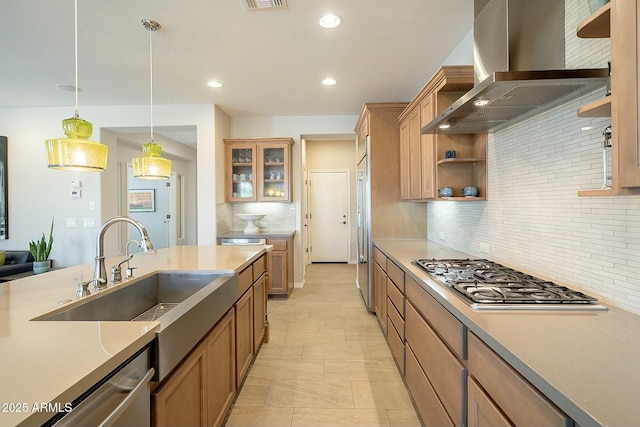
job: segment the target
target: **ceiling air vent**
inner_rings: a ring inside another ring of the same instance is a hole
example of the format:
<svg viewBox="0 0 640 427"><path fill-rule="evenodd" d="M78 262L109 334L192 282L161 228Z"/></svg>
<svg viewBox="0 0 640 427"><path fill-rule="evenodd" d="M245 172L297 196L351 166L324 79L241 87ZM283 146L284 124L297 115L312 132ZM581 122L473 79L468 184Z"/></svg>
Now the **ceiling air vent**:
<svg viewBox="0 0 640 427"><path fill-rule="evenodd" d="M250 11L266 10L277 9L284 9L288 8L286 0L242 0L246 8Z"/></svg>

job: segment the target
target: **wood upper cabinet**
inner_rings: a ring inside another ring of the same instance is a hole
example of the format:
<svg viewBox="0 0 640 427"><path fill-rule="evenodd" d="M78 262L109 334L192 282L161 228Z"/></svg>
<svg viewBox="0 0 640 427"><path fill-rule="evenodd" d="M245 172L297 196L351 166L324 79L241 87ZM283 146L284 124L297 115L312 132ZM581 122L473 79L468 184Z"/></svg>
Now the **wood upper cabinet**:
<svg viewBox="0 0 640 427"><path fill-rule="evenodd" d="M294 142L292 138L261 138L257 139L225 139L225 202L291 201L291 148Z"/></svg>
<svg viewBox="0 0 640 427"><path fill-rule="evenodd" d="M640 48L640 7L637 1L613 0L595 12L578 26L577 35L584 38L611 38L611 95L594 101L578 109L578 117L611 117L611 123L613 143L611 150L611 188L578 191L579 196L602 196L640 194L640 85L637 77L640 72L640 60L637 53Z"/></svg>
<svg viewBox="0 0 640 427"><path fill-rule="evenodd" d="M444 197L448 200L485 200L487 188L486 167L486 134L470 135L421 134L421 128L445 110L467 91L472 88L474 79L472 66L442 66L399 117L400 126L401 192L401 199L419 201L442 199L436 190L443 187L452 187L454 197ZM478 189L478 197L463 197L463 187L473 186ZM455 157L448 156L455 150Z"/></svg>

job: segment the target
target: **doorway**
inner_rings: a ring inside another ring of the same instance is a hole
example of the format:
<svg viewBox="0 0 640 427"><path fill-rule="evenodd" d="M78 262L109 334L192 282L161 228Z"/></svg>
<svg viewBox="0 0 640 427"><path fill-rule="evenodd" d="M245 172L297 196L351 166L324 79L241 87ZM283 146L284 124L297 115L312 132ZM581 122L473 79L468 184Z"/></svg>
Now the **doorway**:
<svg viewBox="0 0 640 427"><path fill-rule="evenodd" d="M153 244L154 249L158 249L175 246L178 235L175 218L176 218L176 173L172 171L169 180L143 180L134 177L132 164L127 164L127 202L126 211L128 216L143 223ZM139 233L132 225L128 226L127 242L140 239ZM144 199L146 203L145 207L138 207L135 201ZM134 244L128 247L131 253L140 252Z"/></svg>
<svg viewBox="0 0 640 427"><path fill-rule="evenodd" d="M310 240L309 250L311 262L349 262L350 198L350 175L349 170L309 170L308 177L309 201L309 216Z"/></svg>

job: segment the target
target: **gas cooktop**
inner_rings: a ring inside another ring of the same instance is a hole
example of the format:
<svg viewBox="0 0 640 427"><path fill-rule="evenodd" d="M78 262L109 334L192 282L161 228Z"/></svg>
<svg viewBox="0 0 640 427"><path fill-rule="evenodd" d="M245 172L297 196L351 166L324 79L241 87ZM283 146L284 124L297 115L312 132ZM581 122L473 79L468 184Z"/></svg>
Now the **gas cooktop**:
<svg viewBox="0 0 640 427"><path fill-rule="evenodd" d="M530 310L607 310L604 306L597 304L597 299L575 290L518 271L504 266L498 263L484 259L417 259L413 262L448 286L452 288L467 302L475 309Z"/></svg>

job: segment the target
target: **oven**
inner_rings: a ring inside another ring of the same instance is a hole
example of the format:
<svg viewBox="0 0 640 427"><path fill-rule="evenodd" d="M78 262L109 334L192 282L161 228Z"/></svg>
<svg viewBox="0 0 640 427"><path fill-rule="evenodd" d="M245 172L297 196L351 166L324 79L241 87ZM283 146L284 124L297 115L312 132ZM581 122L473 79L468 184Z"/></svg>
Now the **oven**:
<svg viewBox="0 0 640 427"><path fill-rule="evenodd" d="M596 299L579 291L518 271L486 259L417 259L413 262L446 286L452 289L454 293L476 310L607 310L605 306L598 304Z"/></svg>

